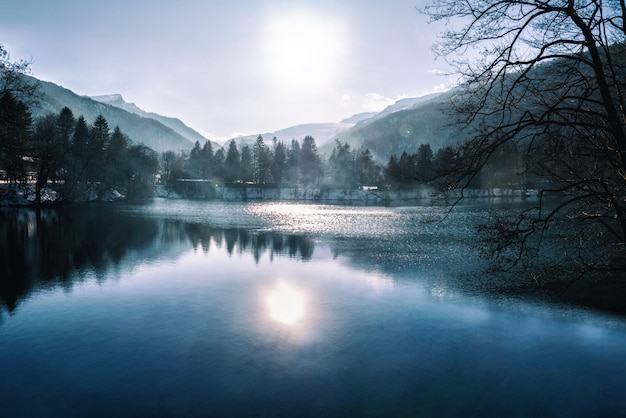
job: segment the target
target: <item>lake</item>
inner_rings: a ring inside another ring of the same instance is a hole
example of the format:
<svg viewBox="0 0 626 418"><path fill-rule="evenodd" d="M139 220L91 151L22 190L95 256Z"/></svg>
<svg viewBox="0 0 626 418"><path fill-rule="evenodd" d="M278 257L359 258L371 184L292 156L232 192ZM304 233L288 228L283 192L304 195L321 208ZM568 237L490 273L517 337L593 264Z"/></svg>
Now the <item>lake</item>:
<svg viewBox="0 0 626 418"><path fill-rule="evenodd" d="M626 416L626 360L626 319L506 294L507 284L483 274L485 266L470 245L475 239L473 225L485 216L488 205L464 205L440 223L445 208L432 207L383 208L261 203L230 203L156 199L148 205L94 206L53 210L2 209L0 215L0 417L225 416L572 416Z"/></svg>

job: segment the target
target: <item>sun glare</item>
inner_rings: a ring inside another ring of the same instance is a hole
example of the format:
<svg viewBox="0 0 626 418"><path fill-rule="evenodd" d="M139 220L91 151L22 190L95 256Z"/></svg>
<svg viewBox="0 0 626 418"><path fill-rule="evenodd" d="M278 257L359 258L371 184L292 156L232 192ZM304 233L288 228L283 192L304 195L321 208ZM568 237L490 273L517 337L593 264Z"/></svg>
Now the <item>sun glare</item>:
<svg viewBox="0 0 626 418"><path fill-rule="evenodd" d="M288 325L293 325L303 318L304 314L304 298L303 293L284 283L279 283L269 294L267 298L267 302L271 318L276 321Z"/></svg>
<svg viewBox="0 0 626 418"><path fill-rule="evenodd" d="M272 17L266 25L263 40L266 53L266 61L271 78L280 86L287 88L314 89L333 84L341 66L341 59L345 54L346 35L343 26L335 20L304 12Z"/></svg>

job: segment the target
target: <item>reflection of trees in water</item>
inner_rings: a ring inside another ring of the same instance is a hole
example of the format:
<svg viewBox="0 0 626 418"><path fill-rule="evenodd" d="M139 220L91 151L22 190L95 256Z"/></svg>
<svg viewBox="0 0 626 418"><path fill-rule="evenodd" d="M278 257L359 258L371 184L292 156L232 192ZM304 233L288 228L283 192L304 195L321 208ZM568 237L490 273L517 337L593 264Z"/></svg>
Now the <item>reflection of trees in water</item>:
<svg viewBox="0 0 626 418"><path fill-rule="evenodd" d="M303 236L286 235L275 232L255 232L235 228L225 229L198 224L131 216L101 205L87 207L33 210L28 209L0 210L0 306L4 305L10 312L15 310L20 301L36 291L55 286L61 286L68 289L76 282L93 273L100 279L104 278L110 269L118 266L124 261L132 265L158 256L159 249L165 250L175 244L192 245L195 250L199 247L208 252L211 245L222 247L231 255L236 251L251 253L257 262L264 253L269 253L271 259L278 253L307 260L311 258L314 248L313 240Z"/></svg>
<svg viewBox="0 0 626 418"><path fill-rule="evenodd" d="M125 217L98 206L87 208L32 210L0 210L0 294L0 303L6 305L10 312L16 308L18 301L26 297L34 290L56 285L70 288L74 280L80 280L88 272L95 272L98 277L103 277L110 267L118 265L129 250L141 248L148 244L156 237L158 230L156 224L152 220Z"/></svg>
<svg viewBox="0 0 626 418"><path fill-rule="evenodd" d="M309 260L312 256L314 249L314 241L305 236L297 235L286 235L281 233L270 231L253 232L243 229L231 228L227 229L215 228L200 224L187 224L186 229L188 237L195 249L201 247L203 251L208 252L212 244L219 248L225 246L226 250L231 256L236 250L241 253L250 251L257 262L264 253L268 252L271 260L277 254L286 254L290 257L299 257L303 260Z"/></svg>

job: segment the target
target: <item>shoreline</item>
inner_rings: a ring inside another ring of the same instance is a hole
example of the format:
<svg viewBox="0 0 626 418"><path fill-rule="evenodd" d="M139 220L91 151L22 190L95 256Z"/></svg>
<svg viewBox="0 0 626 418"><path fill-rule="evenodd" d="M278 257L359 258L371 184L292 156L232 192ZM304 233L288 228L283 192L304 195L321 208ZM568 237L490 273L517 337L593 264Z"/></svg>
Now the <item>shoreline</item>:
<svg viewBox="0 0 626 418"><path fill-rule="evenodd" d="M316 187L309 188L293 187L264 187L256 185L209 187L203 190L193 186L182 194L166 189L162 186L156 186L153 198L180 199L233 202L254 201L264 201L365 206L407 206L439 204L443 201L435 196L437 190L428 186L422 186L409 189L381 189L370 187L349 190L343 189L331 189ZM30 184L25 185L2 183L0 187L0 207L36 207L34 186ZM501 201L536 199L537 191L533 190L477 189L465 189L463 193L463 199L487 199ZM41 201L40 207L60 206L99 200L93 196L74 202L59 202L59 195L53 188L47 187L44 191ZM113 190L100 200L104 202L127 201L125 197ZM461 196L460 192L451 194L450 199L455 199Z"/></svg>

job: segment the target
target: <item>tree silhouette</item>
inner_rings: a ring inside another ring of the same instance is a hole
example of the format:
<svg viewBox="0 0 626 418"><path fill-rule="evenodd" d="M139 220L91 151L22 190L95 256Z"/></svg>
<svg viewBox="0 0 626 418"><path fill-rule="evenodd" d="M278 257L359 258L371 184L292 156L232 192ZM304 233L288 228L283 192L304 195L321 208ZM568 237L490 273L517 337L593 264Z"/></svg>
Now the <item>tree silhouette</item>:
<svg viewBox="0 0 626 418"><path fill-rule="evenodd" d="M0 96L0 169L4 169L9 180L13 180L24 179L24 162L23 158L27 151L27 144L31 122L31 114L26 104L20 100L16 99L12 92L6 91Z"/></svg>
<svg viewBox="0 0 626 418"><path fill-rule="evenodd" d="M226 154L224 165L224 180L230 182L237 180L240 176L241 164L241 156L237 147L235 140L234 139L228 142L228 150Z"/></svg>
<svg viewBox="0 0 626 418"><path fill-rule="evenodd" d="M274 182L278 185L282 185L286 168L287 160L287 151L285 145L282 141L278 141L274 137L274 146L273 157L271 165L271 175Z"/></svg>
<svg viewBox="0 0 626 418"><path fill-rule="evenodd" d="M261 135L259 135L253 147L254 169L254 181L259 184L264 184L271 181L271 175L272 157L271 151L264 141Z"/></svg>
<svg viewBox="0 0 626 418"><path fill-rule="evenodd" d="M543 179L538 184L539 201L536 206L522 210L516 219L501 219L482 229L486 234L485 254L499 264L505 261L514 265L533 259L542 248L542 236L558 227L571 264L576 271L589 268L614 270L624 268L623 250L626 243L626 205L625 201L626 157L625 71L626 9L624 1L545 0L541 1L433 0L423 11L435 21L451 22L435 50L446 58L461 76L462 84L454 96L456 124L473 128L473 135L456 153L455 164L448 181L462 188L469 187L496 156L506 147L517 150L523 158L520 172ZM597 251L599 243L608 251Z"/></svg>

